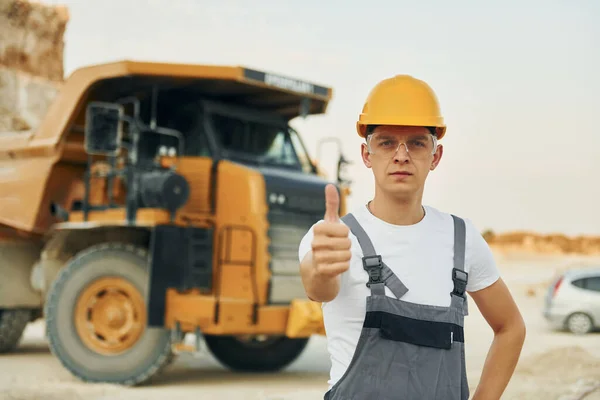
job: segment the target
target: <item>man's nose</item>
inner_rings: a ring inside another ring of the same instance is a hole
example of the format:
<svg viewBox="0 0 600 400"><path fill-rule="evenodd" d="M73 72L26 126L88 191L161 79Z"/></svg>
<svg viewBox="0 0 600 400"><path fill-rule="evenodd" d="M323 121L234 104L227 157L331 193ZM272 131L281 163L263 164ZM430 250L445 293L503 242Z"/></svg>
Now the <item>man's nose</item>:
<svg viewBox="0 0 600 400"><path fill-rule="evenodd" d="M400 143L394 154L394 160L396 161L403 162L409 159L409 156L408 149L405 143Z"/></svg>

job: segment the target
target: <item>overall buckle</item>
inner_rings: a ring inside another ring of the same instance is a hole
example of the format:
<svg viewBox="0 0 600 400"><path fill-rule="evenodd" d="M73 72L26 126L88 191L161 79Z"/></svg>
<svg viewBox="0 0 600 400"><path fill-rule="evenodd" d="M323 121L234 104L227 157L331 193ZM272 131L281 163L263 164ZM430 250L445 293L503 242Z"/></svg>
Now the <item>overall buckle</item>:
<svg viewBox="0 0 600 400"><path fill-rule="evenodd" d="M382 283L382 272L383 266L382 259L380 255L375 255L373 256L367 256L363 257L363 267L367 272L369 276L369 280L366 286L369 287L375 283Z"/></svg>
<svg viewBox="0 0 600 400"><path fill-rule="evenodd" d="M453 268L452 273L452 279L454 284L454 288L451 294L456 295L462 297L465 295L468 278L468 274L466 271L460 270L456 268Z"/></svg>

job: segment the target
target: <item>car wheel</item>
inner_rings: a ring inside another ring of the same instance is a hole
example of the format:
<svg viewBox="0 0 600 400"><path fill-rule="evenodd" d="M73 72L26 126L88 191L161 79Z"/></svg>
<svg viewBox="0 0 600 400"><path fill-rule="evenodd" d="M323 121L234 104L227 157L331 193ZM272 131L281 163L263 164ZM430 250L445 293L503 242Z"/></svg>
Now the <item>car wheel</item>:
<svg viewBox="0 0 600 400"><path fill-rule="evenodd" d="M567 327L569 331L575 334L586 334L590 332L593 328L593 322L590 316L584 313L578 312L569 316L567 320Z"/></svg>

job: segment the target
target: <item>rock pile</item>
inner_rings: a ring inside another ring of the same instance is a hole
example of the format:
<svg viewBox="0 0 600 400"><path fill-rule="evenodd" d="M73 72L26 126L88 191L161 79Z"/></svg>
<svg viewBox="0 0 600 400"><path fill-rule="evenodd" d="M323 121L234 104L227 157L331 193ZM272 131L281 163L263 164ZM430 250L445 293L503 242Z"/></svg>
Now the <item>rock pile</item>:
<svg viewBox="0 0 600 400"><path fill-rule="evenodd" d="M67 9L61 6L51 6L32 1L20 0L0 0L0 133L29 131L35 129L45 114L48 107L60 89L64 76L63 64L64 46L63 38L69 17Z"/></svg>
<svg viewBox="0 0 600 400"><path fill-rule="evenodd" d="M560 234L554 234L544 235L531 232L509 232L500 234L496 234L491 231L487 231L482 234L486 241L493 247L502 251L517 251L546 254L571 254L594 255L600 255L600 237L584 236L570 237Z"/></svg>

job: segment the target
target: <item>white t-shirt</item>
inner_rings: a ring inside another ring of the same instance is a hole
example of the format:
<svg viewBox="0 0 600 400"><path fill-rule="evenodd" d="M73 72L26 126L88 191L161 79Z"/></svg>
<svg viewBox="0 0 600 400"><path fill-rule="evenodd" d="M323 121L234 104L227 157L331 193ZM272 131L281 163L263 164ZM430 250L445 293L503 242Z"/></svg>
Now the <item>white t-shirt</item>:
<svg viewBox="0 0 600 400"><path fill-rule="evenodd" d="M454 228L452 215L424 205L425 217L417 224L406 226L392 225L372 215L365 205L351 212L370 238L376 251L392 271L396 274L409 290L402 299L414 303L443 306L449 306L451 299L450 292L454 289L451 274L453 266ZM362 266L363 253L355 236L350 232L352 257L349 270L342 274L340 291L335 299L322 305L328 345L332 366L330 372L329 387L333 386L343 375L353 356L361 331L366 311L366 297L370 295L370 289L365 286L369 276ZM465 271L469 274L468 278L467 291L472 292L485 288L497 281L500 276L491 251L489 247L479 232L468 219L464 218L466 226ZM313 230L312 226L299 244L299 258L301 261L311 249ZM386 294L391 297L395 297L387 287Z"/></svg>

